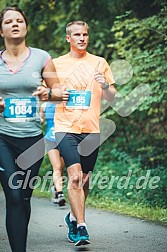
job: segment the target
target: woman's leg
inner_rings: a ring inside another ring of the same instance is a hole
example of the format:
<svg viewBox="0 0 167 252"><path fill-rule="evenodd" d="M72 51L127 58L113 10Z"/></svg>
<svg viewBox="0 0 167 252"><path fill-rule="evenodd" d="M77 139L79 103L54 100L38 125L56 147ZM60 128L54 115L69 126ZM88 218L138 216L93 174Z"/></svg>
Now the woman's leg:
<svg viewBox="0 0 167 252"><path fill-rule="evenodd" d="M31 167L31 168L27 170L24 176L24 181L26 181L26 186L22 189L23 193L23 199L24 209L26 217L26 225L28 226L30 218L31 212L31 197L33 192L34 186L36 179L33 178L38 175L39 169L40 167L43 159L40 159L39 161L32 166ZM24 186L24 183L23 184Z"/></svg>
<svg viewBox="0 0 167 252"><path fill-rule="evenodd" d="M36 162L29 167L29 168L24 170L23 182L22 185L23 196L24 208L26 217L26 221L27 227L29 222L31 213L31 206L30 202L34 187L39 170L42 163L45 150L44 139L43 141L43 136L41 133L41 135L34 137L33 137L22 139L22 143L21 154L23 157L23 161L24 159L24 154L27 155L25 151L29 150L28 153L28 160L30 156L40 157L43 153L42 158L41 158ZM26 164L26 160L25 158L25 162ZM32 155L31 153L32 150ZM35 149L34 147L35 145Z"/></svg>
<svg viewBox="0 0 167 252"><path fill-rule="evenodd" d="M2 185L5 194L6 200L6 227L12 252L26 252L26 245L28 226L31 210L30 204L30 200L33 191L33 187L30 182L38 173L42 160L41 159L33 165L27 170L21 170L16 164L16 157L21 153L28 148L34 144L34 142L39 140L39 137L26 139L19 139L16 142L20 141L17 146L10 141L5 140L5 138L0 136L0 166L5 170L0 172L0 181ZM44 149L44 145L40 147ZM13 140L17 140L14 137ZM22 150L20 149L22 144ZM18 153L16 155L16 149ZM26 187L25 184L25 179L26 181Z"/></svg>
<svg viewBox="0 0 167 252"><path fill-rule="evenodd" d="M22 176L18 172L17 167L15 163L16 154L15 153L10 146L8 142L1 138L0 139L0 166L5 170L0 172L0 181L3 188L6 200L6 227L10 245L13 252L26 252L26 241L27 233L26 218L24 208L23 193L21 188L22 187L18 185L18 181L22 181Z"/></svg>

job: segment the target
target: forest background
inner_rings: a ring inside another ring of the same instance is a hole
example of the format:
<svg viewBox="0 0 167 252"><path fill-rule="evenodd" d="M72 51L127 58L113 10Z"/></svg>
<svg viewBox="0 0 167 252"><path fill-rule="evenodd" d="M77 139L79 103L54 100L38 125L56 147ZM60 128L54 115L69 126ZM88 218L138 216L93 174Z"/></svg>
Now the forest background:
<svg viewBox="0 0 167 252"><path fill-rule="evenodd" d="M47 0L27 0L7 1L1 0L0 5L1 10L7 5L16 5L22 8L28 17L29 25L28 30L27 43L29 46L41 48L49 52L53 58L57 57L68 52L69 46L65 40L65 27L68 22L75 20L84 20L89 24L90 30L90 40L88 52L104 57L115 71L116 87L119 93L128 99L137 100L137 95L135 96L132 91L141 84L150 88L151 93L133 112L122 114L118 111L110 106L106 107L101 116L107 122L112 120L116 124L116 129L101 146L98 159L93 177L94 184L90 192L90 198L87 202L91 205L113 209L117 211L125 209L127 205L131 207L127 209L127 213L133 207L139 207L139 215L145 207L151 211L151 209L162 209L165 211L159 220L163 221L167 221L167 215L165 210L167 206L167 102L167 80L166 76L167 64L166 62L167 50L166 46L167 38L166 30L167 26L167 6L166 1L160 0L92 0L94 1L86 0ZM40 171L40 177L45 175L47 171L51 171L52 167L46 155ZM125 105L122 99L118 106L121 112ZM1 40L0 42L0 49L4 48Z"/></svg>

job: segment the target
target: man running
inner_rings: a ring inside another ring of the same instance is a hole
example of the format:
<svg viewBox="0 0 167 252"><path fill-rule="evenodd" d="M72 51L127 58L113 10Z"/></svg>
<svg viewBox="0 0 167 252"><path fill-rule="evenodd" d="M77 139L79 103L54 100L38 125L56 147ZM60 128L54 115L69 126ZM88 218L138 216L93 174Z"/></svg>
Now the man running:
<svg viewBox="0 0 167 252"><path fill-rule="evenodd" d="M59 80L65 90L64 93L69 93L69 99L67 103L63 102L56 106L55 123L56 139L59 144L59 148L67 168L68 178L68 195L71 208L71 212L65 216L65 222L69 228L68 237L69 241L74 243L77 246L88 244L90 243L87 228L85 221L85 204L89 189L89 174L93 171L97 157L100 143L100 132L99 123L101 103L101 97L109 101L113 101L115 93L114 80L109 66L104 58L88 53L87 49L89 38L88 30L89 30L88 24L82 21L75 21L68 24L66 28L66 39L70 46L70 51L65 55L53 60L57 71Z"/></svg>

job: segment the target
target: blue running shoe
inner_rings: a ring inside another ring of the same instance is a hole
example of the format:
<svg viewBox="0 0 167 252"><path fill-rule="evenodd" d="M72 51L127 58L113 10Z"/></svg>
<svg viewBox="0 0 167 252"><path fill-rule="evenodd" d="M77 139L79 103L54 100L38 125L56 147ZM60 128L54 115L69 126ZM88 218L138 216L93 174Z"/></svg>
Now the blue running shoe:
<svg viewBox="0 0 167 252"><path fill-rule="evenodd" d="M74 221L71 222L69 218L70 217L70 213L69 213L65 216L64 221L65 223L69 229L67 236L68 240L72 243L76 242L77 227L77 223L78 222Z"/></svg>
<svg viewBox="0 0 167 252"><path fill-rule="evenodd" d="M78 246L90 244L89 237L88 233L85 226L79 226L78 229L75 241L75 246Z"/></svg>

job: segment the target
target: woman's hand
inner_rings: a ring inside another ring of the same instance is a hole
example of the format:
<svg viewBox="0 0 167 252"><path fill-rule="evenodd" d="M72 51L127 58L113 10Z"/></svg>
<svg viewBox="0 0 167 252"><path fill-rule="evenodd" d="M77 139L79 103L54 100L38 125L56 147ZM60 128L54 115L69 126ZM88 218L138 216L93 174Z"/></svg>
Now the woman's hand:
<svg viewBox="0 0 167 252"><path fill-rule="evenodd" d="M47 88L43 86L40 86L36 88L38 89L31 95L36 96L38 96L41 101L47 101L48 99L48 89Z"/></svg>
<svg viewBox="0 0 167 252"><path fill-rule="evenodd" d="M5 107L5 103L2 97L0 97L0 113L2 113L3 112Z"/></svg>

